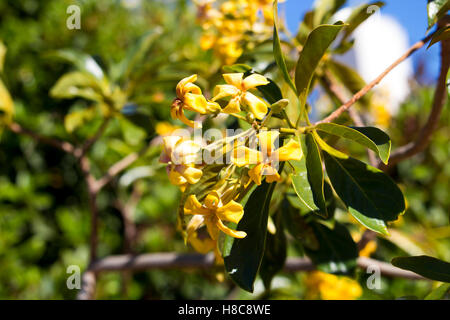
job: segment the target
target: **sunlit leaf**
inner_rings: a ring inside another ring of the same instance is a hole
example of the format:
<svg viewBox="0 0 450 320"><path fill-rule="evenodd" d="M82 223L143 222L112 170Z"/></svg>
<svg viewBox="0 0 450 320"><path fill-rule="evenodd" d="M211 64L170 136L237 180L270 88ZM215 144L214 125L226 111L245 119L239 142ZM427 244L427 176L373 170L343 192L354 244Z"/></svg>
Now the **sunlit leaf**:
<svg viewBox="0 0 450 320"><path fill-rule="evenodd" d="M335 191L345 204L352 215L363 225L367 228L385 235L389 234L385 222L394 221L405 211L405 201L401 191L391 178L381 171L371 166L352 158L345 159L335 158L324 151L324 159L328 175Z"/></svg>
<svg viewBox="0 0 450 320"><path fill-rule="evenodd" d="M427 8L428 16L428 29L429 29L441 18L450 10L450 0L428 0Z"/></svg>

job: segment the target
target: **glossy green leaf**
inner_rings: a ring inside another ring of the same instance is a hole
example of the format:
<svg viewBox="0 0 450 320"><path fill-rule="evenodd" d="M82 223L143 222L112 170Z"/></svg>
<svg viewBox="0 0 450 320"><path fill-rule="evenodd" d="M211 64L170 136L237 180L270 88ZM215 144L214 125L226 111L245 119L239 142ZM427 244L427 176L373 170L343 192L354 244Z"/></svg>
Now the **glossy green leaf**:
<svg viewBox="0 0 450 320"><path fill-rule="evenodd" d="M343 24L336 24L334 25L321 25L314 29L309 35L298 60L295 73L295 84L300 100L302 114L304 109L310 86L314 73L322 58L331 44L335 39L340 30L343 28Z"/></svg>
<svg viewBox="0 0 450 320"><path fill-rule="evenodd" d="M411 271L420 275L424 277L432 280L450 283L450 263L429 256L421 255L422 256L402 257L398 257L393 259L391 263L395 266L399 268Z"/></svg>
<svg viewBox="0 0 450 320"><path fill-rule="evenodd" d="M258 273L261 263L263 257L266 240L267 227L270 201L275 187L275 183L266 183L264 180L261 185L256 188L250 196L244 208L244 215L237 226L237 230L246 232L247 236L242 239L234 239L229 255L224 256L224 260L226 271L234 282L246 291L253 292L254 282Z"/></svg>
<svg viewBox="0 0 450 320"><path fill-rule="evenodd" d="M446 295L446 294L450 292L450 283L443 283L437 288L431 291L425 298L425 300L438 300L443 299Z"/></svg>
<svg viewBox="0 0 450 320"><path fill-rule="evenodd" d="M88 73L100 80L104 79L104 74L102 68L98 64L91 56L84 53L69 49L59 50L49 55L63 60L72 64L80 71Z"/></svg>
<svg viewBox="0 0 450 320"><path fill-rule="evenodd" d="M320 131L347 139L355 142L370 149L379 155L380 159L386 164L387 164L389 158L391 146L391 141L388 135L381 130L377 128L373 127L347 127L342 125L331 123L321 123L316 126L316 129ZM372 136L374 140L371 139Z"/></svg>
<svg viewBox="0 0 450 320"><path fill-rule="evenodd" d="M312 222L310 224L318 241L318 250L312 250L311 248L305 247L305 252L311 259L318 269L326 273L341 274L350 274L354 272L358 255L357 247L346 227L336 222L333 230L320 223Z"/></svg>
<svg viewBox="0 0 450 320"><path fill-rule="evenodd" d="M427 48L427 49L439 42L442 41L450 39L450 27L446 27L437 31L433 36Z"/></svg>
<svg viewBox="0 0 450 320"><path fill-rule="evenodd" d="M381 171L373 167L353 158L343 159L335 158L324 151L324 159L328 175L335 191L345 204L352 215L363 225L367 228L388 236L388 231L386 226L386 222L396 220L405 210L405 202L401 191L391 178Z"/></svg>
<svg viewBox="0 0 450 320"><path fill-rule="evenodd" d="M354 31L359 26L378 10L386 4L382 1L375 1L368 4L364 4L359 6L353 10L350 16L346 22L348 25L343 31L343 36L341 42L345 42L348 38ZM377 9L372 11L372 8Z"/></svg>
<svg viewBox="0 0 450 320"><path fill-rule="evenodd" d="M319 243L313 229L310 224L307 223L305 215L301 211L304 208L302 204L300 211L288 200L288 201L284 200L282 204L283 215L285 221L285 225L287 230L294 239L300 241L303 247L307 247L313 250L319 250ZM294 198L298 199L297 197Z"/></svg>
<svg viewBox="0 0 450 320"><path fill-rule="evenodd" d="M345 159L348 158L348 155L332 147L320 137L316 131L314 130L312 133L314 137L315 140L320 148L321 149L336 157Z"/></svg>
<svg viewBox="0 0 450 320"><path fill-rule="evenodd" d="M287 68L285 60L283 54L280 42L278 31L278 2L279 1L275 0L273 5L274 17L273 43L273 47L274 57L277 64L285 80L294 92L297 94L297 91Z"/></svg>
<svg viewBox="0 0 450 320"><path fill-rule="evenodd" d="M308 211L314 212L324 217L327 217L327 213L325 199L323 195L323 173L320 155L318 148L314 140L310 134L300 136L300 142L304 155L300 161L290 161L295 170L291 177L293 188L301 202L305 206Z"/></svg>
<svg viewBox="0 0 450 320"><path fill-rule="evenodd" d="M266 242L264 254L259 272L260 275L266 289L266 290L270 290L271 283L273 278L277 273L283 269L287 255L287 244L286 237L284 231L283 219L282 215L282 211L278 211L274 216L274 220L276 229L276 233L272 234L267 231Z"/></svg>
<svg viewBox="0 0 450 320"><path fill-rule="evenodd" d="M271 104L273 104L282 99L283 99L282 93L280 89L276 83L272 80L269 78L266 79L270 82L266 85L256 87L260 93L261 92L265 99Z"/></svg>
<svg viewBox="0 0 450 320"><path fill-rule="evenodd" d="M428 16L428 29L429 29L441 18L450 10L450 0L428 0L427 8Z"/></svg>

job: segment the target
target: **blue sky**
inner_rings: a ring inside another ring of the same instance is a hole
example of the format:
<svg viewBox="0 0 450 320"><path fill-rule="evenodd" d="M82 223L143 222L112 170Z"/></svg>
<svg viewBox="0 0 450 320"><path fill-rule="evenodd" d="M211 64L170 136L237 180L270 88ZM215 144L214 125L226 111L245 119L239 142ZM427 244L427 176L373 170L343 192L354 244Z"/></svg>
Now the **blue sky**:
<svg viewBox="0 0 450 320"><path fill-rule="evenodd" d="M409 37L409 41L411 45L423 38L425 35L427 27L427 21L426 0L384 0L385 6L381 9L381 13L389 15L397 19L402 26L407 30ZM290 29L293 33L297 30L298 24L302 19L305 12L312 8L314 0L286 0L281 6L285 9L289 31ZM438 61L439 51L439 46L435 45L427 50L423 48L412 57L415 68L422 59L425 62L426 74L431 80L437 77L439 65ZM346 6L355 6L362 3L366 3L371 1L349 0Z"/></svg>

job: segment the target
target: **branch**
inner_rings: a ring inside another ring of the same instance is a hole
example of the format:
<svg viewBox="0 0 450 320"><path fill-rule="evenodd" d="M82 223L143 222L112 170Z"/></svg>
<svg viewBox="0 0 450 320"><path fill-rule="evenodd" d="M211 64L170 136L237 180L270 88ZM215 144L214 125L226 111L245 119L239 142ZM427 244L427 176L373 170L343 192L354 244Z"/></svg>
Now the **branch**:
<svg viewBox="0 0 450 320"><path fill-rule="evenodd" d="M214 256L211 254L204 255L195 253L186 254L168 253L151 253L153 254L129 255L121 255L111 256L98 260L92 264L87 272L102 272L121 271L125 270L132 271L136 271L150 269L169 269L192 268L208 269L214 267ZM389 277L398 277L417 280L426 279L412 272L395 267L388 263L364 257L360 257L356 260L359 268L366 269L370 266L378 266L381 274ZM314 264L307 258L288 258L284 267L284 271L289 272L317 270Z"/></svg>
<svg viewBox="0 0 450 320"><path fill-rule="evenodd" d="M446 79L450 64L450 40L448 39L441 42L441 62L440 71L434 96L431 112L426 123L418 135L417 139L397 149L392 154L389 160L387 167L391 167L403 160L423 151L430 144L431 137L439 122L440 116L446 101L447 95L447 90ZM449 25L450 25L450 16L448 15L439 21L439 29ZM382 168L386 169L382 162L377 165Z"/></svg>
<svg viewBox="0 0 450 320"><path fill-rule="evenodd" d="M366 94L382 80L387 74L416 51L421 48L430 40L434 33L432 33L426 37L422 40L413 45L405 54L398 59L392 64L375 79L364 87L358 92L349 100L332 113L327 117L316 123L317 124L322 123L326 123L331 122L338 118L342 113L346 111Z"/></svg>
<svg viewBox="0 0 450 320"><path fill-rule="evenodd" d="M151 142L141 150L139 152L135 152L130 154L117 162L110 167L105 175L96 181L95 188L97 192L99 191L106 185L117 175L128 167L137 160L143 155L145 154L152 144Z"/></svg>
<svg viewBox="0 0 450 320"><path fill-rule="evenodd" d="M8 125L8 127L11 131L17 134L29 136L36 141L52 146L63 151L71 154L75 154L77 149L70 143L65 141L61 141L57 139L49 137L43 136L31 130L24 128L17 123L14 122Z"/></svg>
<svg viewBox="0 0 450 320"><path fill-rule="evenodd" d="M87 140L86 140L81 149L81 155L84 155L92 146L103 134L107 127L111 119L110 117L106 117L103 121L94 136Z"/></svg>

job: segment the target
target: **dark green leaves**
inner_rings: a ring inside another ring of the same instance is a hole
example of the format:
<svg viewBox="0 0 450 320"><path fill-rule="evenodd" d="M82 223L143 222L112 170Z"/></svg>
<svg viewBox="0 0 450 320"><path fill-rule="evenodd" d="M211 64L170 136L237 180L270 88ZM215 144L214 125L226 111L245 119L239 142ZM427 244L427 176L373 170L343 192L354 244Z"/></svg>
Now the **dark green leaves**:
<svg viewBox="0 0 450 320"><path fill-rule="evenodd" d="M427 49L439 42L442 41L450 39L450 27L445 27L440 29L433 35L433 36L427 48Z"/></svg>
<svg viewBox="0 0 450 320"><path fill-rule="evenodd" d="M317 213L324 217L328 216L326 207L326 203L324 195L324 179L320 151L312 135L308 133L300 139L304 155L300 161L291 161L291 163L295 169L295 173L291 176L293 187L300 200L309 210Z"/></svg>
<svg viewBox="0 0 450 320"><path fill-rule="evenodd" d="M441 18L450 10L450 0L429 0L428 3L427 7L428 17L428 29L429 29Z"/></svg>
<svg viewBox="0 0 450 320"><path fill-rule="evenodd" d="M411 271L420 275L427 278L437 281L450 282L450 263L432 257L421 255L423 256L401 257L393 258L392 263L393 265L399 268Z"/></svg>
<svg viewBox="0 0 450 320"><path fill-rule="evenodd" d="M264 255L261 265L259 273L263 281L264 285L266 289L270 289L271 282L273 278L284 266L287 254L287 244L286 237L284 231L282 215L282 211L278 211L274 216L276 231L275 235L268 232L267 233L266 243Z"/></svg>
<svg viewBox="0 0 450 320"><path fill-rule="evenodd" d="M356 260L358 256L357 247L346 227L336 222L333 230L319 223L314 222L310 224L318 242L318 250L313 250L305 246L305 252L311 259L318 269L324 272L338 274L349 274L353 272L356 266Z"/></svg>
<svg viewBox="0 0 450 320"><path fill-rule="evenodd" d="M297 92L294 83L293 83L286 65L285 59L284 59L281 47L280 42L278 31L278 2L279 1L275 0L273 6L274 10L274 20L273 43L273 47L274 57L277 64L285 80L289 85L296 94Z"/></svg>
<svg viewBox="0 0 450 320"><path fill-rule="evenodd" d="M301 53L296 67L295 78L295 84L300 100L302 110L304 108L309 89L315 70L323 56L326 52L328 48L335 39L337 35L342 28L344 24L337 24L333 25L322 25L317 27L310 33Z"/></svg>
<svg viewBox="0 0 450 320"><path fill-rule="evenodd" d="M332 123L323 123L317 125L316 128L317 130L321 131L353 141L372 150L379 155L380 159L386 164L387 164L389 158L391 146L391 141L388 135L381 130L377 128L373 127L348 127Z"/></svg>
<svg viewBox="0 0 450 320"><path fill-rule="evenodd" d="M402 193L392 179L381 171L371 166L352 158L344 159L335 158L324 152L324 156L327 172L333 187L339 196L348 208L349 212L362 224L367 228L385 235L389 234L385 222L395 220L405 211L405 202Z"/></svg>
<svg viewBox="0 0 450 320"><path fill-rule="evenodd" d="M243 289L252 292L255 279L259 269L264 252L266 237L269 209L269 206L275 183L268 184L264 181L250 196L245 206L244 210L245 214L237 226L237 230L246 232L247 236L242 239L234 239L229 255L224 257L225 267L230 277Z"/></svg>

